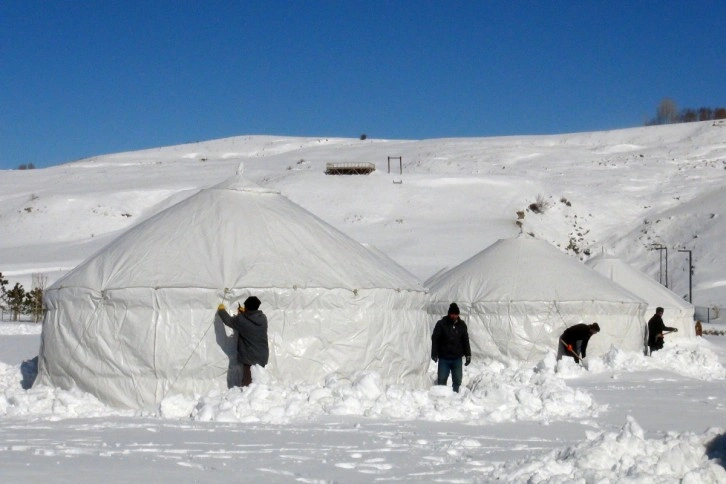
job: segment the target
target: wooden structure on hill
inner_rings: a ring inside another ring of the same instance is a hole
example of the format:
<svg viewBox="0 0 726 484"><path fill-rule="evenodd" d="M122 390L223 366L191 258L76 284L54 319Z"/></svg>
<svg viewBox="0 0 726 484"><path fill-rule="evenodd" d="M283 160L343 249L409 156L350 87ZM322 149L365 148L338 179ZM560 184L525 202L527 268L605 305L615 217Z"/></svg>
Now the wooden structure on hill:
<svg viewBox="0 0 726 484"><path fill-rule="evenodd" d="M345 162L341 163L326 163L326 168L325 175L367 175L374 171L375 171L375 163L370 163Z"/></svg>

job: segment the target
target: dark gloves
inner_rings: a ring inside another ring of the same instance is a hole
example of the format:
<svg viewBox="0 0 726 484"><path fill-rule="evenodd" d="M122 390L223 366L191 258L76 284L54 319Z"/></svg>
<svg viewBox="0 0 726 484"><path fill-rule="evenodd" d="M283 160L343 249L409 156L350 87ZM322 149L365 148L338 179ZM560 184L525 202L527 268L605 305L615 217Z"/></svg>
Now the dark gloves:
<svg viewBox="0 0 726 484"><path fill-rule="evenodd" d="M465 361L465 366L468 366L471 362L471 356L466 356Z"/></svg>
<svg viewBox="0 0 726 484"><path fill-rule="evenodd" d="M678 329L676 328L672 331L674 332L678 332Z"/></svg>
<svg viewBox="0 0 726 484"><path fill-rule="evenodd" d="M434 362L437 362L438 361L438 357L434 355L432 355L431 358Z"/></svg>

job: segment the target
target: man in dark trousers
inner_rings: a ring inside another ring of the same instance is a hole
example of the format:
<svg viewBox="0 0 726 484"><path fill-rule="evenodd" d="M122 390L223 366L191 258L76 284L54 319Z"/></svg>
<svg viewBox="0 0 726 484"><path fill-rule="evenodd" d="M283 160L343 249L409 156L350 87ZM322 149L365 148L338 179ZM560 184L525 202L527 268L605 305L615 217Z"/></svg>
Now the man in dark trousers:
<svg viewBox="0 0 726 484"><path fill-rule="evenodd" d="M653 352L663 348L664 342L664 331L676 332L678 328L667 327L664 323L662 317L664 313L664 309L661 307L657 307L655 313L648 322L648 346L651 354Z"/></svg>
<svg viewBox="0 0 726 484"><path fill-rule="evenodd" d="M463 320L459 318L459 309L457 303L452 303L449 308L448 314L436 323L432 336L432 344L431 357L433 361L438 363L437 385L447 385L448 377L451 373L454 392L458 392L461 384L463 375L462 358L465 358L465 367L471 363L471 352L467 326Z"/></svg>
<svg viewBox="0 0 726 484"><path fill-rule="evenodd" d="M246 299L243 307L239 307L238 315L231 317L227 312L223 303L218 308L217 313L224 324L238 332L237 360L242 366L242 380L238 386L246 387L252 382L251 365L259 365L263 367L268 363L269 354L267 330L268 326L266 315L259 309L261 302L255 295Z"/></svg>
<svg viewBox="0 0 726 484"><path fill-rule="evenodd" d="M586 357L586 351L589 340L591 336L599 332L600 328L597 322L588 325L583 323L574 325L566 329L560 337L557 359L559 360L563 355L573 357L578 364L580 359Z"/></svg>

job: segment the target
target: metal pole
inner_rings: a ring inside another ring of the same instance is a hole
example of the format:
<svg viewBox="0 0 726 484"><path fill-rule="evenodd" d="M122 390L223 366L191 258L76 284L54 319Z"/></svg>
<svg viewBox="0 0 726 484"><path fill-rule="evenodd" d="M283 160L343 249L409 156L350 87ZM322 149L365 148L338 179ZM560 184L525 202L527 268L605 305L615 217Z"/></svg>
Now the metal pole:
<svg viewBox="0 0 726 484"><path fill-rule="evenodd" d="M665 287L668 288L668 267L667 248L661 244L652 244L651 248L659 251L659 260L660 264L659 275L659 283L663 284L662 274L663 262L663 252L665 249L665 263L666 261L665 268L666 266L665 275Z"/></svg>
<svg viewBox="0 0 726 484"><path fill-rule="evenodd" d="M669 287L668 272L668 248L664 246L665 252L665 287L667 288Z"/></svg>
<svg viewBox="0 0 726 484"><path fill-rule="evenodd" d="M694 269L694 268L692 264L692 254L691 250L688 251L689 257L689 301L692 305L692 280Z"/></svg>
<svg viewBox="0 0 726 484"><path fill-rule="evenodd" d="M688 254L689 277L689 302L692 303L692 277L693 273L692 258L692 251L683 249L683 250L679 249L678 252L687 252Z"/></svg>

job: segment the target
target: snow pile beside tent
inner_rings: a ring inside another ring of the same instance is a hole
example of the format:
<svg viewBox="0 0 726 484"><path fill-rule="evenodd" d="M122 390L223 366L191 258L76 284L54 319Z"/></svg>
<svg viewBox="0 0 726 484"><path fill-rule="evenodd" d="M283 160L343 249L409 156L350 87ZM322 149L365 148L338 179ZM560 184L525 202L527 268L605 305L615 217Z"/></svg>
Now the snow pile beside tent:
<svg viewBox="0 0 726 484"><path fill-rule="evenodd" d="M0 384L5 390L0 398L0 416L13 417L46 418L50 420L73 418L96 418L112 416L132 416L135 412L115 409L107 406L92 395L76 388L68 390L45 386L24 390L18 384L18 370L0 362Z"/></svg>
<svg viewBox="0 0 726 484"><path fill-rule="evenodd" d="M58 419L91 417L144 415L169 419L188 419L206 421L282 423L309 420L328 415L336 415L413 420L444 421L481 424L515 421L555 422L575 418L596 417L607 410L607 406L593 399L589 392L566 385L568 380L600 375L662 370L705 381L726 379L726 372L709 342L698 338L688 341L666 342L666 347L650 357L614 348L601 357L588 357L587 369L574 363L569 357L557 362L553 351L535 366L510 360L476 359L465 369L462 393L454 394L449 386L434 386L435 365L429 365L427 375L428 385L425 389L413 390L400 385L385 383L377 372L361 371L349 377L332 373L322 384L290 383L277 380L271 371L253 366L256 383L243 391L237 388L213 391L193 398L177 395L162 400L158 406L144 410L122 410L108 406L91 395L76 388L66 390L40 385L24 390L37 374L36 358L19 365L0 364L0 416ZM38 325L0 325L0 334L12 333L33 334Z"/></svg>
<svg viewBox="0 0 726 484"><path fill-rule="evenodd" d="M22 388L19 368L0 363L0 382L2 393L0 400L0 415L19 417L43 417L53 419L84 417L144 415L173 419L189 419L202 421L283 423L313 419L327 415L340 415L411 420L450 421L481 424L511 421L534 421L549 422L575 417L594 417L607 408L595 402L587 392L567 386L564 380L555 374L555 362L553 353L547 362L535 367L521 366L513 362L509 365L491 360L474 363L467 368L465 384L469 386L459 394L454 394L449 386L431 386L423 390L412 390L400 385L385 384L379 374L369 371L361 371L348 378L341 375L330 375L322 385L299 383L290 384L276 380L265 369L253 367L255 383L242 391L238 388L222 391L213 391L201 397L193 398L176 395L163 399L155 410L121 410L106 406L93 396L77 389L63 390L38 384L28 391ZM433 364L429 372L429 379L434 380Z"/></svg>
<svg viewBox="0 0 726 484"><path fill-rule="evenodd" d="M396 385L385 385L378 374L370 372L359 372L350 379L330 376L323 386L301 385L286 386L263 377L267 382L254 385L244 392L232 391L203 397L198 403L175 399L179 409L173 409L169 402L161 402L168 407L164 415L186 417L191 413L194 420L209 420L280 423L323 415L351 415L369 417L463 422L477 424L510 421L550 421L578 417L592 417L604 410L604 406L596 404L586 392L568 387L563 380L554 375L554 356L549 364L534 368L522 367L513 362L510 366L490 359L467 367L468 385L460 394L454 394L449 386L432 386L424 390L409 390ZM430 375L433 382L433 370Z"/></svg>
<svg viewBox="0 0 726 484"><path fill-rule="evenodd" d="M679 340L672 342L666 341L664 348L647 356L638 353L626 352L614 347L605 355L600 358L592 358L588 363L588 371L592 373L615 371L625 372L655 370L665 370L695 379L706 380L716 380L726 378L726 370L720 363L718 357L709 347L709 342L698 340Z"/></svg>
<svg viewBox="0 0 726 484"><path fill-rule="evenodd" d="M551 452L545 456L507 463L493 469L483 469L488 479L514 483L545 482L554 483L577 482L680 482L687 483L726 482L726 471L723 466L726 459L726 435L723 429L713 428L700 435L687 432L681 433L670 433L659 439L646 439L643 430L631 416L619 432L590 433L588 440L575 446Z"/></svg>

